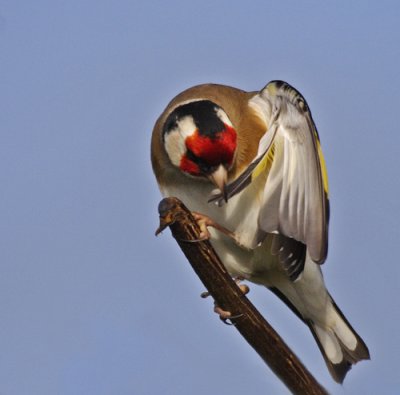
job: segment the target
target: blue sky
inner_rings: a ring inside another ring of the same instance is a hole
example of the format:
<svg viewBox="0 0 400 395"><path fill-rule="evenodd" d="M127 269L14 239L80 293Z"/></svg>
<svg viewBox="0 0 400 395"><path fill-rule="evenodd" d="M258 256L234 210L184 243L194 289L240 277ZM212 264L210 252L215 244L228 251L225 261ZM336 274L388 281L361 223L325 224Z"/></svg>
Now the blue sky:
<svg viewBox="0 0 400 395"><path fill-rule="evenodd" d="M37 1L0 1L0 177L2 188L0 199L0 395L166 394L287 394L286 389L232 327L222 325L212 311L212 301L199 299L203 288L167 230L158 239L153 235L158 223L157 207L160 197L150 166L149 149L152 126L172 96L197 83L215 82L258 91L271 79L284 79L296 87L307 99L320 134L328 169L331 197L330 251L323 268L328 288L347 317L370 347L372 361L358 364L348 375L343 386L333 383L308 329L275 297L262 287L252 286L249 297L316 377L333 394L396 394L400 385L398 370L400 350L398 289L400 277L399 246L400 141L399 124L400 8L396 1L363 2L269 1L236 2L222 1Z"/></svg>

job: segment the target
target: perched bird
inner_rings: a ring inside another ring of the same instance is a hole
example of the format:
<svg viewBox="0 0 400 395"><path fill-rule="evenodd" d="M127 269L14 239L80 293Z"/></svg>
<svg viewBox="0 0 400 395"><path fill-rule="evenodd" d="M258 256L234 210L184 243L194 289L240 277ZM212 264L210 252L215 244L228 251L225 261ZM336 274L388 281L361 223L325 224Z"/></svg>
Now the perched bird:
<svg viewBox="0 0 400 395"><path fill-rule="evenodd" d="M301 94L285 81L271 81L260 92L246 92L232 87L214 84L198 85L182 92L171 101L156 122L152 135L151 154L153 169L163 196L177 196L191 210L195 211L204 237L208 237L230 274L266 286L291 308L294 313L309 327L321 351L330 373L335 381L342 382L351 365L369 357L368 347L343 315L326 289L320 267L327 257L328 245L329 202L327 173L318 135L309 107Z"/></svg>

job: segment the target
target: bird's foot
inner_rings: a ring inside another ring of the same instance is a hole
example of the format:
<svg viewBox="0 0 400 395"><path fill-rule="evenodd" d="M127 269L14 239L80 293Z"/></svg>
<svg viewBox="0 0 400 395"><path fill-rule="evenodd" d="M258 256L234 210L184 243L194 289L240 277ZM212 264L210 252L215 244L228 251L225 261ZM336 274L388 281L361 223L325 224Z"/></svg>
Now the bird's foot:
<svg viewBox="0 0 400 395"><path fill-rule="evenodd" d="M219 318L226 324L230 324L226 321L229 319L233 318L237 318L241 315L232 316L232 313L223 309L215 303L214 306L214 312L219 315Z"/></svg>
<svg viewBox="0 0 400 395"><path fill-rule="evenodd" d="M209 239L211 235L210 234L208 227L212 227L216 229L227 236L233 238L236 242L236 236L235 234L224 227L215 222L214 220L207 216L203 214L196 212L192 212L192 214L197 223L200 228L200 232L199 239L204 240Z"/></svg>
<svg viewBox="0 0 400 395"><path fill-rule="evenodd" d="M223 321L224 324L229 325L234 325L236 324L232 321L239 318L243 316L243 314L240 314L232 315L232 313L223 309L215 303L214 304L214 312L219 315L220 320Z"/></svg>
<svg viewBox="0 0 400 395"><path fill-rule="evenodd" d="M250 287L245 284L240 283L245 280L245 277L241 276L235 276L233 278L235 282L244 295L248 294L250 291Z"/></svg>
<svg viewBox="0 0 400 395"><path fill-rule="evenodd" d="M242 276L234 276L233 279L237 285L244 295L248 294L250 292L250 288L245 284L242 284L240 283L246 279ZM207 291L200 293L201 298L206 298L210 296L210 293Z"/></svg>
<svg viewBox="0 0 400 395"><path fill-rule="evenodd" d="M219 315L219 317L225 324L230 325L235 325L231 322L227 322L230 321L234 319L240 318L243 314L234 315L229 311L227 311L223 309L215 302L214 303L214 312ZM243 277L239 276L233 278L235 282L244 295L246 295L250 291L249 287L245 284L241 284L241 283L244 279ZM206 298L210 296L210 293L207 291L200 294L201 298Z"/></svg>

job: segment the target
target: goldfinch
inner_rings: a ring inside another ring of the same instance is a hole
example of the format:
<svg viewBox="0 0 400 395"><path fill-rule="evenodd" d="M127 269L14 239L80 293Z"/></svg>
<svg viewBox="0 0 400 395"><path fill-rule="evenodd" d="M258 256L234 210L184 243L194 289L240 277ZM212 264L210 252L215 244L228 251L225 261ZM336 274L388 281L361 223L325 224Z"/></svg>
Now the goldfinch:
<svg viewBox="0 0 400 395"><path fill-rule="evenodd" d="M177 95L168 105L157 121L152 134L151 151L152 165L160 190L164 196L177 196L190 209L205 216L207 225L217 224L209 229L210 240L230 274L266 286L284 302L310 329L320 349L330 373L335 381L342 382L351 366L360 360L369 359L369 352L365 343L352 327L336 305L325 286L320 266L326 260L328 249L329 202L327 173L318 135L309 107L301 94L285 81L270 81L260 92L246 92L232 87L214 84L205 84L190 88Z"/></svg>

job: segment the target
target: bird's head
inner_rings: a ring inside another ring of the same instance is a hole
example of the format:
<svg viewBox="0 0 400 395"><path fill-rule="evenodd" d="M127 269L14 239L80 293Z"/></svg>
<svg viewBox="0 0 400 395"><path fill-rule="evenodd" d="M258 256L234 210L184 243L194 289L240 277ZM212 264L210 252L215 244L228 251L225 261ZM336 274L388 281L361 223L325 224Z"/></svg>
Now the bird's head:
<svg viewBox="0 0 400 395"><path fill-rule="evenodd" d="M173 165L189 176L195 177L206 178L213 182L224 195L228 171L232 168L237 145L237 136L232 124L224 110L216 104L208 100L198 100L183 104L175 108L166 119L163 129L163 141L165 149Z"/></svg>

